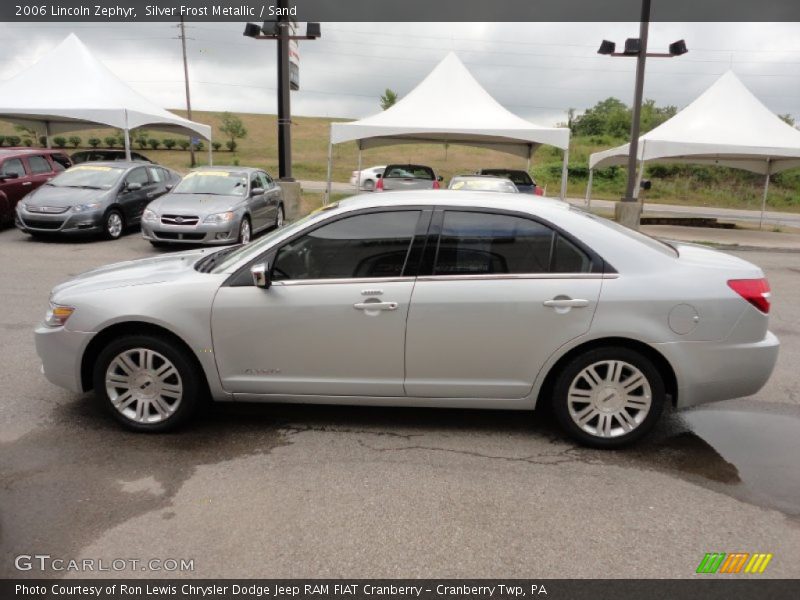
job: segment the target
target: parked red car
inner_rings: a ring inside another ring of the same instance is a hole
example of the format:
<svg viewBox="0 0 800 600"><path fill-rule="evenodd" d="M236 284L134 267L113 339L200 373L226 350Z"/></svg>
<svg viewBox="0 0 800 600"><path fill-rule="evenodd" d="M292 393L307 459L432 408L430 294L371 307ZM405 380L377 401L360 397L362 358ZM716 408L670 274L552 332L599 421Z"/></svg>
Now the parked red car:
<svg viewBox="0 0 800 600"><path fill-rule="evenodd" d="M72 160L61 150L21 148L0 148L0 225L6 225L13 224L14 220L15 208L20 199L59 173L72 166Z"/></svg>

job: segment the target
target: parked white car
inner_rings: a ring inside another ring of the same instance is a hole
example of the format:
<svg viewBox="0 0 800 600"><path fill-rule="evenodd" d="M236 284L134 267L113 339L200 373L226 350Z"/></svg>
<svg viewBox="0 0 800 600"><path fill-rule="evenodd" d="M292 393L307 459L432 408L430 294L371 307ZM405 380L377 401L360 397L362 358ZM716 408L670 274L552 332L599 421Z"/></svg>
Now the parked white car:
<svg viewBox="0 0 800 600"><path fill-rule="evenodd" d="M385 165L382 166L375 166L361 170L360 180L358 170L352 171L351 177L349 183L353 186L359 185L361 190L373 192L378 179L382 177L386 167Z"/></svg>
<svg viewBox="0 0 800 600"><path fill-rule="evenodd" d="M584 444L610 448L634 441L652 428L667 403L682 408L756 393L771 376L780 343L768 329L769 287L761 269L742 259L694 244L666 244L554 200L531 201L522 194L451 191L415 191L353 198L328 207L245 246L199 250L116 264L85 273L53 288L50 311L34 336L45 376L55 384L79 393L91 390L118 421L134 431L161 431L183 423L206 395L215 400L531 410L539 404L550 404L564 430Z"/></svg>

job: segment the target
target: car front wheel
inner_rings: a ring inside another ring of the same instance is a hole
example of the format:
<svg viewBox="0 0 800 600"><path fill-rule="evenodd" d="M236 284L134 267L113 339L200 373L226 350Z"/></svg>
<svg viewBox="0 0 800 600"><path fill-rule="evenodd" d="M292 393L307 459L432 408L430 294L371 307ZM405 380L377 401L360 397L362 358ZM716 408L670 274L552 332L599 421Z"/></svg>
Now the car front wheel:
<svg viewBox="0 0 800 600"><path fill-rule="evenodd" d="M654 426L663 410L666 396L663 380L658 370L649 359L632 349L621 347L609 347L590 350L572 359L559 374L554 387L553 406L555 416L562 428L570 435L584 445L599 448L613 448L626 445L642 437Z"/></svg>
<svg viewBox="0 0 800 600"><path fill-rule="evenodd" d="M96 395L117 421L128 429L144 432L160 432L175 428L191 416L199 401L201 374L198 368L179 345L167 339L149 335L130 335L117 338L102 350L95 364L93 382Z"/></svg>
<svg viewBox="0 0 800 600"><path fill-rule="evenodd" d="M105 215L103 225L105 238L113 240L120 238L124 230L124 221L121 213L117 210L111 210Z"/></svg>
<svg viewBox="0 0 800 600"><path fill-rule="evenodd" d="M238 243L242 244L248 244L251 240L251 227L249 219L246 216L242 218L239 229Z"/></svg>

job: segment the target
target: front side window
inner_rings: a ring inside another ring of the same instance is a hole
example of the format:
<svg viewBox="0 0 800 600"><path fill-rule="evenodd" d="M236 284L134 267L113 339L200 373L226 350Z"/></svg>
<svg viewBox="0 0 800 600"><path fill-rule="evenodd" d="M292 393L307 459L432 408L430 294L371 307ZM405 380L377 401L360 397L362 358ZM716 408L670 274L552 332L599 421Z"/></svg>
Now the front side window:
<svg viewBox="0 0 800 600"><path fill-rule="evenodd" d="M48 173L52 172L52 168L50 164L44 157L40 156L30 156L27 158L30 169L32 174L39 174Z"/></svg>
<svg viewBox="0 0 800 600"><path fill-rule="evenodd" d="M2 165L2 168L0 169L0 173L3 176L11 176L15 175L18 177L25 177L25 170L21 160L17 158L7 159Z"/></svg>
<svg viewBox="0 0 800 600"><path fill-rule="evenodd" d="M274 280L293 280L349 278L397 277L402 276L420 212L418 211L395 211L358 215L344 218L319 228L288 243L280 249L274 262L273 271Z"/></svg>
<svg viewBox="0 0 800 600"><path fill-rule="evenodd" d="M145 168L139 167L132 170L127 176L125 182L127 184L137 183L143 186L147 185L149 182L148 175Z"/></svg>
<svg viewBox="0 0 800 600"><path fill-rule="evenodd" d="M550 227L527 218L508 215L472 212L446 211L434 266L433 275L535 274L554 272L589 272L592 266L591 259L580 249Z"/></svg>
<svg viewBox="0 0 800 600"><path fill-rule="evenodd" d="M165 180L164 171L157 167L149 167L150 177L153 182L162 182Z"/></svg>

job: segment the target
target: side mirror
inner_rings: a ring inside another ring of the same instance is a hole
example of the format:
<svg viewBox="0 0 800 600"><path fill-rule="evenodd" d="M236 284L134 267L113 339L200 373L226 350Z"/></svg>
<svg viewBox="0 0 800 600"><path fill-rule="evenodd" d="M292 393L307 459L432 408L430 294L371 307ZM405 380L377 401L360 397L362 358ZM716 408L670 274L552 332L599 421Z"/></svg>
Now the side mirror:
<svg viewBox="0 0 800 600"><path fill-rule="evenodd" d="M269 265L267 262L253 265L250 270L254 285L257 287L268 290L271 285L271 279Z"/></svg>
<svg viewBox="0 0 800 600"><path fill-rule="evenodd" d="M437 175L437 180L438 182L442 182L443 180L443 176L439 175L438 177Z"/></svg>
<svg viewBox="0 0 800 600"><path fill-rule="evenodd" d="M264 188L260 187L254 187L256 188L251 188L250 192L250 196L256 196L264 194Z"/></svg>
<svg viewBox="0 0 800 600"><path fill-rule="evenodd" d="M125 183L125 190L128 191L137 191L141 189L142 188L142 184L138 182L133 182L129 183Z"/></svg>
<svg viewBox="0 0 800 600"><path fill-rule="evenodd" d="M169 191L174 188L173 184L168 183L168 184L165 185L165 189L168 191Z"/></svg>
<svg viewBox="0 0 800 600"><path fill-rule="evenodd" d="M376 173L375 175L376 179L378 179L382 178L382 174L380 173Z"/></svg>

